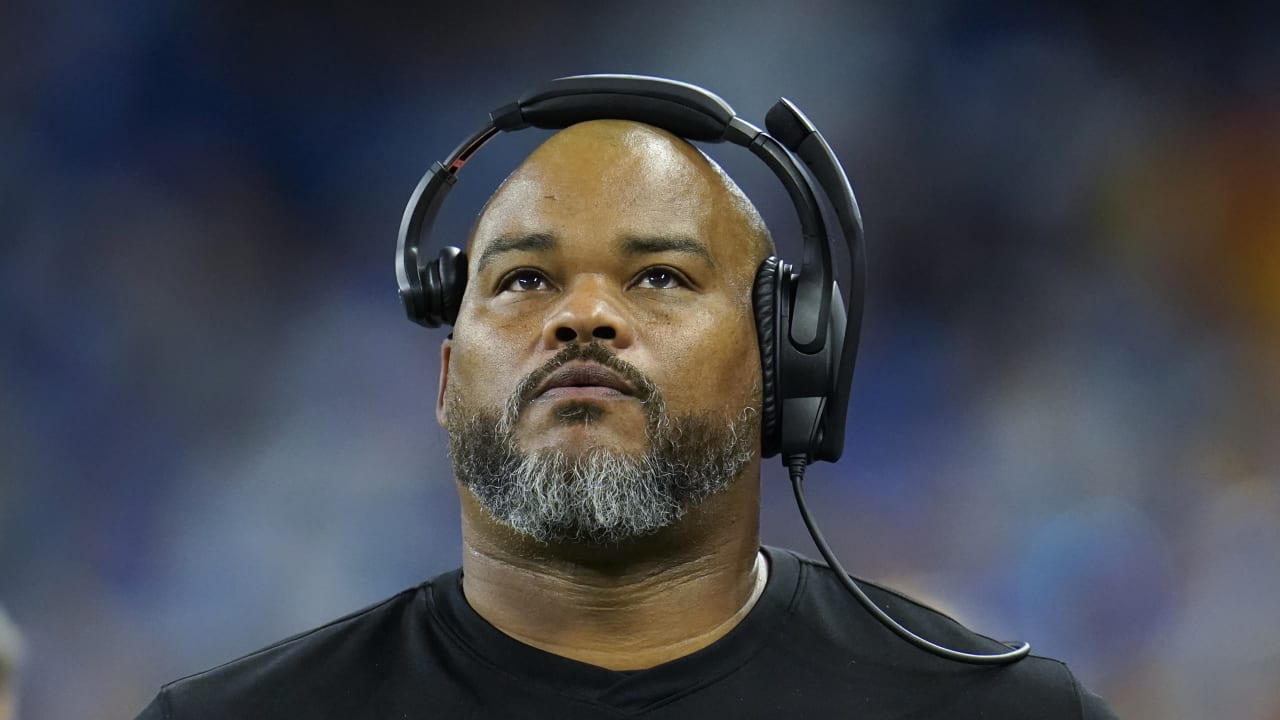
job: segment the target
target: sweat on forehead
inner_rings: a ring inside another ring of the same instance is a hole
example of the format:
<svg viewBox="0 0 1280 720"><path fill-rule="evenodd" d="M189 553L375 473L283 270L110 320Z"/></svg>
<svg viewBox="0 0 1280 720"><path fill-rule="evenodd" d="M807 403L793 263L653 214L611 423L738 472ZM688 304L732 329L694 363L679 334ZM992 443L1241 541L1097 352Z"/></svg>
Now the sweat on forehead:
<svg viewBox="0 0 1280 720"><path fill-rule="evenodd" d="M584 216L605 206L628 214L641 232L649 214L660 213L665 220L681 217L709 232L724 232L746 239L747 254L757 261L774 252L772 241L758 212L737 185L709 158L685 140L662 129L630 121L598 120L577 124L556 133L531 153L494 193L480 213L468 243L469 253L477 240L487 240L513 230L505 226L514 220L536 223L540 208L552 203L582 211Z"/></svg>

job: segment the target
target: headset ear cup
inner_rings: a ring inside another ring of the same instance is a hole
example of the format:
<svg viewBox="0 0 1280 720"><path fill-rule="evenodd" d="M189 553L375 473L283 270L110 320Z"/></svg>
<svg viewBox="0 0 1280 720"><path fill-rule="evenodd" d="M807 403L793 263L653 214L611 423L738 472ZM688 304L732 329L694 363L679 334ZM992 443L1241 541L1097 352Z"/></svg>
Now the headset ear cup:
<svg viewBox="0 0 1280 720"><path fill-rule="evenodd" d="M455 322L465 284L467 262L465 254L457 247L449 246L442 249L437 258L428 263L420 273L422 287L423 305L423 318L428 327L439 327L445 324L451 325Z"/></svg>
<svg viewBox="0 0 1280 720"><path fill-rule="evenodd" d="M439 259L429 261L426 266L420 269L421 294L422 302L422 322L428 327L440 327L442 323L441 309Z"/></svg>
<svg viewBox="0 0 1280 720"><path fill-rule="evenodd" d="M762 386L761 433L762 457L770 457L777 454L781 439L778 373L777 331L779 303L780 273L785 270L785 263L775 256L770 256L763 261L758 269L753 287L753 304L761 362Z"/></svg>
<svg viewBox="0 0 1280 720"><path fill-rule="evenodd" d="M468 259L466 253L457 247L449 246L442 250L438 260L440 267L442 320L449 325L455 324L465 290L468 270Z"/></svg>
<svg viewBox="0 0 1280 720"><path fill-rule="evenodd" d="M423 274L422 269L413 269L417 274L417 283L401 288L400 296L408 317L416 323L425 324L426 312L425 308L426 304L422 287L422 280Z"/></svg>

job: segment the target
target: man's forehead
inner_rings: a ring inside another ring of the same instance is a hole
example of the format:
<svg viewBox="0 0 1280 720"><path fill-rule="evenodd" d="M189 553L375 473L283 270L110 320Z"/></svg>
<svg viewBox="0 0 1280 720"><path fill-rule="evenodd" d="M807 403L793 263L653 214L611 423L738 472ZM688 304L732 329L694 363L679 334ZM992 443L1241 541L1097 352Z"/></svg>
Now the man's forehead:
<svg viewBox="0 0 1280 720"><path fill-rule="evenodd" d="M660 231L667 234L700 235L707 233L714 207L704 197L642 175L634 177L611 177L603 172L597 175L575 175L527 174L507 184L491 198L477 222L473 240L481 244L501 235L545 232L571 236L579 232L611 236L634 235Z"/></svg>
<svg viewBox="0 0 1280 720"><path fill-rule="evenodd" d="M471 253L485 250L482 246L502 236L581 230L622 237L647 235L698 236L714 234L726 204L716 193L725 194L715 170L707 158L682 139L658 129L627 121L595 121L572 126L556 134L531 154L496 191L482 211L473 233Z"/></svg>

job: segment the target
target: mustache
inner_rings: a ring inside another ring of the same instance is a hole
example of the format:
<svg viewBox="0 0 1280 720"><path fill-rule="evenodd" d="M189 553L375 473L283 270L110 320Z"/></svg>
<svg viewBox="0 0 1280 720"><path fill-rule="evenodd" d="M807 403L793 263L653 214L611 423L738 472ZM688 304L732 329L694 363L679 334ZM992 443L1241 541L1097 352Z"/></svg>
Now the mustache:
<svg viewBox="0 0 1280 720"><path fill-rule="evenodd" d="M548 376L569 362L578 361L595 362L615 372L635 388L639 399L646 407L650 415L660 415L663 405L660 393L655 383L635 366L623 360L600 343L594 341L586 344L575 343L566 346L542 366L528 374L518 384L508 400L504 420L508 428L512 426L523 408L533 400L539 387Z"/></svg>

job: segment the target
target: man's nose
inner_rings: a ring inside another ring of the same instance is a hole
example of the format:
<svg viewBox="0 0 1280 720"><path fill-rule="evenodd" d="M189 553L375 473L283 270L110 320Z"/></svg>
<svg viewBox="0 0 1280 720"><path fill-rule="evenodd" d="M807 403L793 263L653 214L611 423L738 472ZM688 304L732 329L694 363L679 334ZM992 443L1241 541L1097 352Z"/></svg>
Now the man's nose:
<svg viewBox="0 0 1280 720"><path fill-rule="evenodd" d="M549 349L554 349L565 343L601 341L617 350L629 346L634 340L633 326L623 309L622 288L612 288L606 278L598 276L584 276L576 279L564 290L565 296L553 310L544 328L543 343Z"/></svg>

